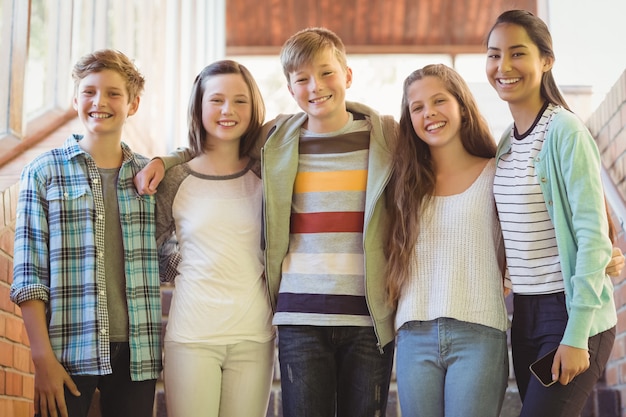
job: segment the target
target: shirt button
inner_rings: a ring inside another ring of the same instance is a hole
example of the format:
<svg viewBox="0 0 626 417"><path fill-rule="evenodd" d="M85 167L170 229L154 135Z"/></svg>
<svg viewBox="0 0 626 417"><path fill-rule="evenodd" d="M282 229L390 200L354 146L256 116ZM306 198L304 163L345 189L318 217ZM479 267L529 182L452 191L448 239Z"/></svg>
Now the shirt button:
<svg viewBox="0 0 626 417"><path fill-rule="evenodd" d="M64 195L64 199L68 199L69 197L69 193L65 192Z"/></svg>
<svg viewBox="0 0 626 417"><path fill-rule="evenodd" d="M105 257L104 256L104 251L103 253L102 251L98 253L98 256L101 258Z"/></svg>
<svg viewBox="0 0 626 417"><path fill-rule="evenodd" d="M104 296L105 295L105 291L104 290L100 290L102 291L99 291L99 295Z"/></svg>
<svg viewBox="0 0 626 417"><path fill-rule="evenodd" d="M100 332L102 335L106 335L107 331L107 330L103 328L103 329L100 330Z"/></svg>
<svg viewBox="0 0 626 417"><path fill-rule="evenodd" d="M98 178L94 178L93 181L94 184L98 184L99 183L99 179Z"/></svg>
<svg viewBox="0 0 626 417"><path fill-rule="evenodd" d="M542 177L541 180L542 183L546 183L547 181L548 180L544 177Z"/></svg>
<svg viewBox="0 0 626 417"><path fill-rule="evenodd" d="M98 219L101 220L105 217L104 216L100 214L99 216L98 214Z"/></svg>

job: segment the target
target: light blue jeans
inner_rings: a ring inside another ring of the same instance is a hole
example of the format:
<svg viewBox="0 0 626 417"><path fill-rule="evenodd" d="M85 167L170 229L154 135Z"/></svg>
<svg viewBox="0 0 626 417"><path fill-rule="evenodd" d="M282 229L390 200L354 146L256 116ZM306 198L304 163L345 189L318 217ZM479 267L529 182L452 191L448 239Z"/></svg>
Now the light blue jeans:
<svg viewBox="0 0 626 417"><path fill-rule="evenodd" d="M414 321L406 323L399 329L397 352L397 381L402 417L499 417L508 380L508 352L505 332L485 326L446 318L440 318L432 321Z"/></svg>

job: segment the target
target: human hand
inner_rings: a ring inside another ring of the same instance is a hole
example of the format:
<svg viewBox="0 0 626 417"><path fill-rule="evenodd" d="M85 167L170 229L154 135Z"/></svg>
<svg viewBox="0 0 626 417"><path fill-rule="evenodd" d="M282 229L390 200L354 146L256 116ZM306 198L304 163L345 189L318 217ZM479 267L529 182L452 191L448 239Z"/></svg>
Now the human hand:
<svg viewBox="0 0 626 417"><path fill-rule="evenodd" d="M613 247L612 256L611 260L606 268L606 273L612 277L616 277L620 275L625 265L625 259L620 248L618 247Z"/></svg>
<svg viewBox="0 0 626 417"><path fill-rule="evenodd" d="M590 358L588 350L561 344L558 348L553 361L552 370L553 380L557 379L562 385L566 385L574 379L578 375L586 371L590 365Z"/></svg>
<svg viewBox="0 0 626 417"><path fill-rule="evenodd" d="M68 417L68 413L65 400L64 389L65 385L74 396L81 395L72 379L62 365L57 361L55 357L50 357L45 359L35 361L35 379L34 408L35 414L44 417Z"/></svg>
<svg viewBox="0 0 626 417"><path fill-rule="evenodd" d="M138 193L142 195L152 195L156 193L158 185L164 177L165 173L165 169L163 161L159 158L154 158L140 171L134 177L133 181Z"/></svg>

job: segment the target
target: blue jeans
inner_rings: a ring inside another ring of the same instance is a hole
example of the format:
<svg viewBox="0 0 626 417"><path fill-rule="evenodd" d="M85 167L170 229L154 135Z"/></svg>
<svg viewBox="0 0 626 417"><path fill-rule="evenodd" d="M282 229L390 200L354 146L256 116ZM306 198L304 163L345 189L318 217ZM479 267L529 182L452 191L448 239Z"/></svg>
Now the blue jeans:
<svg viewBox="0 0 626 417"><path fill-rule="evenodd" d="M389 387L393 361L394 342L390 342L380 353L373 327L280 326L278 339L283 411L283 417L380 417L385 415Z"/></svg>
<svg viewBox="0 0 626 417"><path fill-rule="evenodd" d="M555 384L547 388L541 385L529 371L529 365L534 361L559 345L564 333L568 318L564 292L542 295L514 295L514 309L511 333L512 352L514 369L519 392L523 404L520 417L574 417L580 414L596 383L602 375L612 349L615 337L615 327L589 338L588 343L590 358L590 368L576 377L567 385Z"/></svg>
<svg viewBox="0 0 626 417"><path fill-rule="evenodd" d="M446 318L440 318L432 321L413 321L406 323L399 329L398 336L397 363L397 381L402 417L499 417L507 385L508 375L508 355L506 332L485 326Z"/></svg>

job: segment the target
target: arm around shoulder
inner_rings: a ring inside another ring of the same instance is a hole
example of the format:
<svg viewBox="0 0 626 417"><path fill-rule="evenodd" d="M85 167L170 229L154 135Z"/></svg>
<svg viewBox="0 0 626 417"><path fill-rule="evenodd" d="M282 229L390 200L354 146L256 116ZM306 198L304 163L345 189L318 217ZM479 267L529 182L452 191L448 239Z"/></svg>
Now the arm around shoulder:
<svg viewBox="0 0 626 417"><path fill-rule="evenodd" d="M152 195L156 193L158 186L163 179L166 171L174 166L187 162L192 159L191 151L187 148L180 147L165 156L155 157L134 177L133 181L139 194L144 195Z"/></svg>

